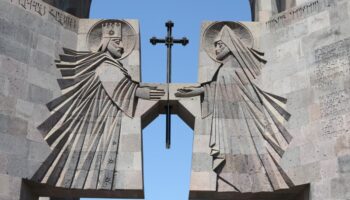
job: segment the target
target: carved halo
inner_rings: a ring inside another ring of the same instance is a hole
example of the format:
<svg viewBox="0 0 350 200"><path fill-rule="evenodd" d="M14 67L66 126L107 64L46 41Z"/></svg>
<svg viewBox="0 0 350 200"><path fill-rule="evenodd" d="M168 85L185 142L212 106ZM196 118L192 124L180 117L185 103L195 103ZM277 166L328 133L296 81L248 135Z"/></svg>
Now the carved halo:
<svg viewBox="0 0 350 200"><path fill-rule="evenodd" d="M126 57L134 50L136 43L137 37L136 33L134 29L128 22L121 20L102 20L98 22L89 30L89 31L87 35L87 40L88 48L92 51L96 52L97 51L102 39L102 24L109 23L120 23L122 26L122 38L124 49L124 53L120 59L124 59Z"/></svg>
<svg viewBox="0 0 350 200"><path fill-rule="evenodd" d="M215 22L213 23L204 31L202 44L204 45L204 48L207 53L214 61L219 62L221 62L216 59L214 42L221 30L224 25L226 25L231 28L231 29L247 47L253 47L254 43L253 35L251 33L246 26L238 22L235 22L223 21L221 22Z"/></svg>

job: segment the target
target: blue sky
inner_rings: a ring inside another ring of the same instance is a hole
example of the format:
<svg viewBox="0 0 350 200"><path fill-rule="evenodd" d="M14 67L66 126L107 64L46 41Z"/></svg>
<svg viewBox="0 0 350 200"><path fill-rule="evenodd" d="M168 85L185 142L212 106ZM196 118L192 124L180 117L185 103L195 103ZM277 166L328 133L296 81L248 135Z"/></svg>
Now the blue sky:
<svg viewBox="0 0 350 200"><path fill-rule="evenodd" d="M166 33L165 22L170 19L175 23L173 31L174 37L179 38L186 36L191 42L185 47L178 45L173 46L172 81L178 83L193 83L197 82L197 71L201 21L249 21L251 20L248 0L187 0L171 0L125 0L121 1L117 0L93 0L92 4L90 18L118 19L138 19L140 22L141 40L142 82L163 83L166 81L166 49L164 45L153 46L148 42L152 36L165 37ZM188 199L190 177L191 159L193 136L193 132L181 119L176 116L172 116L172 146L170 150L165 150L165 116L160 116L147 127L143 130L144 172L145 200L184 200Z"/></svg>

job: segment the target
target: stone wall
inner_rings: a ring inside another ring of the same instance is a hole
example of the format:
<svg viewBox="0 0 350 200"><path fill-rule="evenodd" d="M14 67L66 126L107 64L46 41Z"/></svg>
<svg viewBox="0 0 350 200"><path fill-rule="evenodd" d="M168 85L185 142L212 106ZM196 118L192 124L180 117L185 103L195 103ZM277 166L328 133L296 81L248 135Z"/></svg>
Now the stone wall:
<svg viewBox="0 0 350 200"><path fill-rule="evenodd" d="M283 94L288 99L287 108L291 113L292 117L287 125L294 138L283 159L283 167L288 170L295 183L300 184L311 183L311 199L321 200L326 199L350 199L350 173L350 136L349 132L350 124L349 118L350 92L350 62L349 58L350 36L350 2L345 0L313 0L305 3L297 7L273 17L270 21L264 23L262 28L263 32L260 37L261 47L266 54L267 64L260 79L265 88L271 88L273 93Z"/></svg>
<svg viewBox="0 0 350 200"><path fill-rule="evenodd" d="M20 198L20 190L27 191L22 186L22 178L30 178L49 153L50 149L36 127L50 115L45 105L49 101L60 94L60 89L56 81L60 75L55 66L54 62L63 47L75 49L77 45L77 32L79 20L73 16L58 10L39 0L28 1L24 0L0 0L0 200L16 200ZM22 199L31 199L22 192Z"/></svg>
<svg viewBox="0 0 350 200"><path fill-rule="evenodd" d="M252 21L263 22L267 21L272 17L278 13L280 13L290 9L294 7L299 6L308 2L310 2L313 0L249 0L249 2L251 7L252 17Z"/></svg>
<svg viewBox="0 0 350 200"><path fill-rule="evenodd" d="M141 130L141 119L143 112L134 111L139 114L132 118L123 115L120 138L120 143L116 160L118 171L118 179L114 180L113 191L93 190L89 192L82 190L71 190L43 185L28 181L50 154L51 150L37 128L50 114L45 104L62 94L56 79L62 77L55 65L54 61L60 59L59 55L63 53L63 48L84 51L90 51L87 39L91 27L96 27L101 31L101 20L80 19L56 8L40 0L0 0L0 200L36 200L39 195L54 197L132 197L143 198L143 181L141 143L142 139ZM137 20L126 20L135 34L124 36L130 41L129 53L126 58L120 61L134 81L141 82L140 66L139 24ZM68 7L71 4L63 4Z"/></svg>
<svg viewBox="0 0 350 200"><path fill-rule="evenodd" d="M286 97L288 100L285 109L292 114L290 120L285 125L292 135L293 139L283 157L282 162L282 167L296 185L310 184L310 194L301 199L322 200L344 200L350 198L350 123L349 119L350 105L350 0L313 0L311 1L297 1L297 6L271 17L269 21L257 23L243 23L248 27L255 37L255 47L264 52L267 63L263 68L262 73L257 81L263 90ZM200 127L195 130L192 168L191 191L190 196L196 197L202 194L210 195L212 191L216 191L215 184L212 184L216 174L211 171L211 157L207 155L209 139L207 131L211 128ZM200 59L200 68L206 65L213 66L213 62L208 58L201 46ZM211 23L207 22L202 25L202 30L206 28ZM205 69L203 74L199 74L200 79L207 76ZM195 123L203 123L199 121Z"/></svg>

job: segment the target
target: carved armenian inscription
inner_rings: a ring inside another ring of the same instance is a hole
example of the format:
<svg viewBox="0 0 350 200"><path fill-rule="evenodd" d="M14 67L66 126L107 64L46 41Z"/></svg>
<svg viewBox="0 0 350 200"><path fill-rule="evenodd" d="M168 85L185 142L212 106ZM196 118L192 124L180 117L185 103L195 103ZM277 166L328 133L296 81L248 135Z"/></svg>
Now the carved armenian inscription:
<svg viewBox="0 0 350 200"><path fill-rule="evenodd" d="M289 24L291 20L296 20L302 18L318 11L319 11L320 7L320 0L315 0L307 3L301 6L297 7L294 8L289 11L283 12L282 13L277 15L270 20L266 22L266 26L271 29L279 27L282 27Z"/></svg>
<svg viewBox="0 0 350 200"><path fill-rule="evenodd" d="M72 16L65 13L39 0L10 0L10 2L18 5L24 9L35 13L41 16L45 16L47 15L52 18L60 24L66 28L76 30L78 25L78 23L77 19Z"/></svg>
<svg viewBox="0 0 350 200"><path fill-rule="evenodd" d="M320 105L322 130L322 136L329 137L336 137L341 134L347 134L349 131L350 123L349 116L345 115L350 112L350 88L348 84L350 83L350 38L331 44L315 50L315 55L316 65L311 76L311 84L319 93L318 97Z"/></svg>

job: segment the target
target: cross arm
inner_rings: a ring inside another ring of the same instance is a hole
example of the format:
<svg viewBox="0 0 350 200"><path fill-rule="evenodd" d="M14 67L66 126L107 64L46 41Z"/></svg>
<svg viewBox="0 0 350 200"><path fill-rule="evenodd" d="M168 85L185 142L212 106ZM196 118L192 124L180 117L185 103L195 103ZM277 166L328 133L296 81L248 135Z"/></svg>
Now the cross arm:
<svg viewBox="0 0 350 200"><path fill-rule="evenodd" d="M186 46L189 42L189 40L185 37L181 38L183 39L175 39L174 38L173 43L179 43L183 45L184 46Z"/></svg>
<svg viewBox="0 0 350 200"><path fill-rule="evenodd" d="M152 37L150 40L150 42L152 45L156 45L158 43L164 43L167 41L164 39L159 39L155 37Z"/></svg>
<svg viewBox="0 0 350 200"><path fill-rule="evenodd" d="M184 45L182 46L186 46L189 42L189 40L185 37L184 37L181 39L173 39L172 37L168 37L165 39L159 39L155 37L153 37L150 39L150 43L153 45L155 45L159 43L164 43L172 45L173 44L178 43Z"/></svg>

